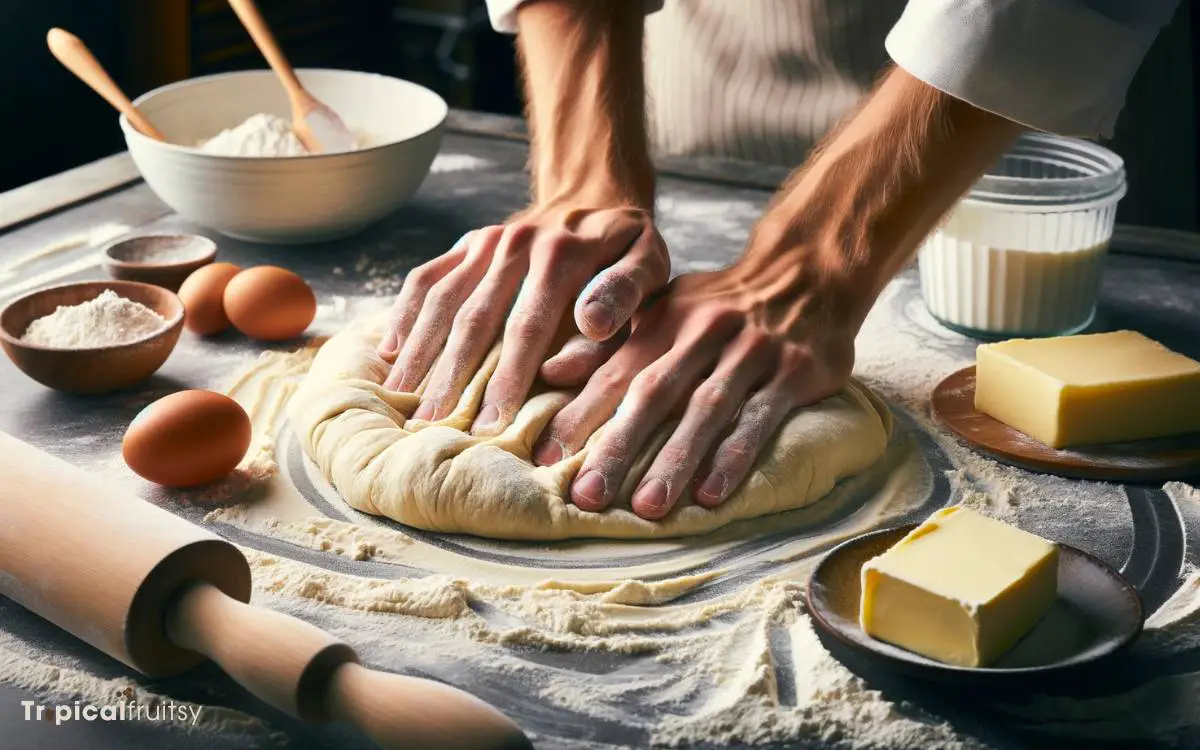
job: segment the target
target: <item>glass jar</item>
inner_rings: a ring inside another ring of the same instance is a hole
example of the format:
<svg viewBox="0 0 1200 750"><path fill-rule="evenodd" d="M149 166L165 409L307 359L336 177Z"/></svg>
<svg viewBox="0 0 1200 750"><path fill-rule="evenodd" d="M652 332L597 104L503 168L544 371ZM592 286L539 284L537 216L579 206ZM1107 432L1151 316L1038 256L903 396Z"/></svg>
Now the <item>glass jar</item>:
<svg viewBox="0 0 1200 750"><path fill-rule="evenodd" d="M1095 314L1102 267L1112 233L1117 204L1127 191L1122 159L1111 151L1088 141L1038 133L1025 134L965 195L918 251L922 297L931 314L946 326L972 337L987 339L1068 335L1087 328Z"/></svg>

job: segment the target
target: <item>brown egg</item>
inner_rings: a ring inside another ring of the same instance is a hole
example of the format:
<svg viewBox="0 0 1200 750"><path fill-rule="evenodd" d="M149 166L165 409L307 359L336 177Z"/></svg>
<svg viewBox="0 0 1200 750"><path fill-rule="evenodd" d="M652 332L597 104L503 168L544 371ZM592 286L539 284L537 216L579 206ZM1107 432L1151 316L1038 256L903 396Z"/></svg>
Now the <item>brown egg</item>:
<svg viewBox="0 0 1200 750"><path fill-rule="evenodd" d="M192 487L212 482L229 474L244 457L251 441L251 421L238 402L222 394L201 390L186 390L166 396L145 407L128 426L122 444L123 458L130 469L147 480L169 487Z"/></svg>
<svg viewBox="0 0 1200 750"><path fill-rule="evenodd" d="M314 293L301 277L283 268L272 266L261 266L245 270L231 280L224 291L224 309L230 320L237 329L255 339L274 341L293 338L300 335L311 323L316 315L317 303Z"/></svg>
<svg viewBox="0 0 1200 750"><path fill-rule="evenodd" d="M216 262L200 268L188 276L177 292L185 308L185 327L195 334L204 336L216 334L230 327L230 321L225 312L223 298L226 287L230 280L242 270L239 266L225 262Z"/></svg>

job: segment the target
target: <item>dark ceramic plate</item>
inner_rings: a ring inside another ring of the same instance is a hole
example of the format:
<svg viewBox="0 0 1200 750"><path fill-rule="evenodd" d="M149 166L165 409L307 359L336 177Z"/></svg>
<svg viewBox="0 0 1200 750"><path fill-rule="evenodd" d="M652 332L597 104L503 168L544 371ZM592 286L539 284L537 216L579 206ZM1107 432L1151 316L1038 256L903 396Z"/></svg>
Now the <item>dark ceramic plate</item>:
<svg viewBox="0 0 1200 750"><path fill-rule="evenodd" d="M911 676L927 680L997 684L1027 678L1039 678L1086 666L1125 647L1140 635L1144 618L1142 604L1135 588L1110 566L1083 551L1061 544L1058 577L1058 600L1032 631L998 662L989 668L970 668L947 665L869 637L859 626L860 576L862 565L894 544L916 524L872 532L847 541L830 551L815 569L807 589L808 608L819 631L854 656Z"/></svg>

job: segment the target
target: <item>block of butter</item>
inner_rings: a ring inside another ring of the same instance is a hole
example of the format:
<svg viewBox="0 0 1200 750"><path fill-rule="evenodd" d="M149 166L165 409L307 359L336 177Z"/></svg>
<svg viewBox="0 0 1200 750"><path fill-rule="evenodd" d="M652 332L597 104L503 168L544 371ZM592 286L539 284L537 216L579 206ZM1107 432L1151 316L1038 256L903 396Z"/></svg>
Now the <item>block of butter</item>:
<svg viewBox="0 0 1200 750"><path fill-rule="evenodd" d="M1200 432L1200 363L1172 351L1135 331L1116 332L1040 339L1016 339L977 347L975 408L1053 448L1130 441Z"/></svg>
<svg viewBox="0 0 1200 750"><path fill-rule="evenodd" d="M1056 600L1059 546L1040 537L959 505L939 510L886 551L864 564L861 574L860 626L872 637L938 661L963 667L981 667L993 664L1030 631Z"/></svg>

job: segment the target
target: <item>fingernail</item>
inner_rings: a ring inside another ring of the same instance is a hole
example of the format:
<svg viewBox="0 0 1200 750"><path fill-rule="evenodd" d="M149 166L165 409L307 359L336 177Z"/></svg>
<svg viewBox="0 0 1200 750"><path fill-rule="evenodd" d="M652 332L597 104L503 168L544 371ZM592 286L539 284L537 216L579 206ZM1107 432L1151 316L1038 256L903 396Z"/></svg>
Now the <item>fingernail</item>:
<svg viewBox="0 0 1200 750"><path fill-rule="evenodd" d="M480 430L495 427L499 419L499 410L495 406L488 404L483 407L477 416L472 426L472 430Z"/></svg>
<svg viewBox="0 0 1200 750"><path fill-rule="evenodd" d="M397 353L396 351L398 338L395 331L387 334L381 342L377 349L378 353L383 357L389 357Z"/></svg>
<svg viewBox="0 0 1200 750"><path fill-rule="evenodd" d="M610 333L614 325L615 317L611 307L601 302L589 302L582 308L582 313L585 320L590 327L599 332Z"/></svg>
<svg viewBox="0 0 1200 750"><path fill-rule="evenodd" d="M562 460L566 455L566 451L560 442L553 438L546 438L538 442L534 452L534 461L539 465L552 465Z"/></svg>
<svg viewBox="0 0 1200 750"><path fill-rule="evenodd" d="M648 510L656 512L665 508L668 502L668 487L662 480L655 478L646 482L635 492L632 502L636 505Z"/></svg>
<svg viewBox="0 0 1200 750"><path fill-rule="evenodd" d="M705 500L709 502L719 502L723 500L727 484L727 476L722 472L717 472L708 476L699 488L698 493Z"/></svg>
<svg viewBox="0 0 1200 750"><path fill-rule="evenodd" d="M586 509L591 508L601 508L605 506L607 501L607 486L604 476L597 471L591 470L577 478L572 488L572 494L576 504Z"/></svg>
<svg viewBox="0 0 1200 750"><path fill-rule="evenodd" d="M429 401L425 401L420 403L413 415L413 419L424 420L431 420L436 412L437 407L436 403Z"/></svg>

